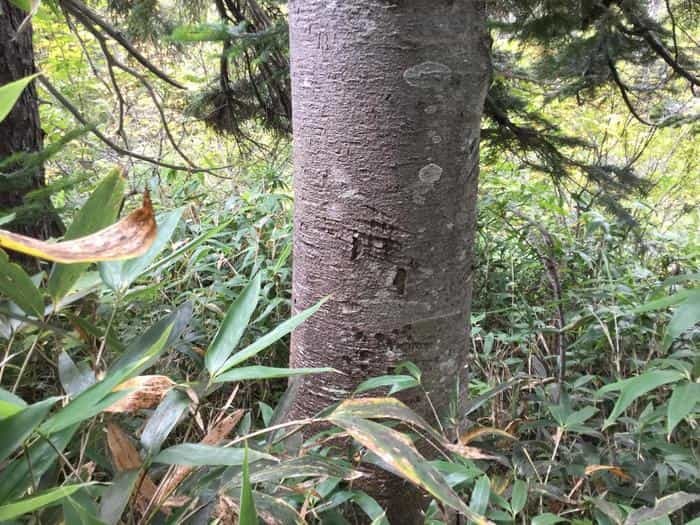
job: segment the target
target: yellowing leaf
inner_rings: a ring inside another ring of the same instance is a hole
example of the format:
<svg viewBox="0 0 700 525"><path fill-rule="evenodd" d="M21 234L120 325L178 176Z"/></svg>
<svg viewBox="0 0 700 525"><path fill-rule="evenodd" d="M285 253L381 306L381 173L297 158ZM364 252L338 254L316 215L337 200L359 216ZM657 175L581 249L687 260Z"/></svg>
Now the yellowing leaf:
<svg viewBox="0 0 700 525"><path fill-rule="evenodd" d="M607 471L621 479L627 481L629 481L633 478L625 472L619 467L611 465L590 465L585 468L585 475L590 476L597 472L603 471Z"/></svg>
<svg viewBox="0 0 700 525"><path fill-rule="evenodd" d="M132 412L141 409L148 409L157 406L163 398L175 383L166 376L158 375L146 375L135 377L124 382L115 388L114 391L133 390L106 409L105 412L118 413Z"/></svg>
<svg viewBox="0 0 700 525"><path fill-rule="evenodd" d="M517 438L511 434L501 429L490 427L481 427L463 434L460 436L459 441L461 445L467 445L471 442L485 435L496 435L511 440L517 441Z"/></svg>
<svg viewBox="0 0 700 525"><path fill-rule="evenodd" d="M42 241L3 230L0 230L0 247L48 260L63 263L80 263L134 258L145 253L154 241L157 227L150 198L146 191L142 207L134 211L118 222L93 234L72 240L52 243Z"/></svg>

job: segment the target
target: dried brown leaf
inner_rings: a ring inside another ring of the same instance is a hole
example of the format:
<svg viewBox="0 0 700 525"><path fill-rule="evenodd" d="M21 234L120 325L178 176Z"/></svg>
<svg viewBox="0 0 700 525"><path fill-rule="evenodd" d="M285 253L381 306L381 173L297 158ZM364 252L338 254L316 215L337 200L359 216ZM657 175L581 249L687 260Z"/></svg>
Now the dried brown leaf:
<svg viewBox="0 0 700 525"><path fill-rule="evenodd" d="M142 207L134 211L116 223L85 237L53 243L39 240L0 229L0 247L43 259L61 263L80 263L124 259L136 257L144 254L150 247L156 237L157 227L152 205L148 192L144 194Z"/></svg>
<svg viewBox="0 0 700 525"><path fill-rule="evenodd" d="M166 376L160 375L143 375L128 380L116 387L113 391L132 390L131 392L105 410L105 412L118 413L133 412L140 409L146 409L153 408L159 404L162 399L175 384L175 383Z"/></svg>

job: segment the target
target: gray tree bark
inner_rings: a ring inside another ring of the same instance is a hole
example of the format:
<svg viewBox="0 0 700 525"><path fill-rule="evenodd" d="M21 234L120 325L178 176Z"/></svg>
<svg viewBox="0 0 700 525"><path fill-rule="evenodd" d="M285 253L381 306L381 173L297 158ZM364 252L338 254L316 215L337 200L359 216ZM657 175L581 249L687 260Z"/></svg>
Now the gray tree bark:
<svg viewBox="0 0 700 525"><path fill-rule="evenodd" d="M390 372L400 362L410 359L422 369L424 383L435 408L444 415L457 382L465 379L471 294L471 270L478 174L480 119L490 76L489 41L483 0L289 0L293 111L295 215L294 221L293 306L297 313L329 294L328 304L292 334L291 366L332 366L346 373L309 376L300 381L290 417L308 416L351 394L361 380ZM410 394L403 399L428 419L433 416L423 395ZM403 494L396 505L407 507ZM400 523L411 523L404 511Z"/></svg>
<svg viewBox="0 0 700 525"><path fill-rule="evenodd" d="M11 4L8 0L0 0L0 86L35 73L34 55L31 23L27 24L21 32L16 31L28 14ZM0 162L19 152L37 153L43 148L43 134L40 124L37 91L33 83L26 88L8 116L0 124ZM22 205L26 194L30 191L45 186L44 167L40 165L20 177L11 175L19 166L9 166L0 171L0 210L6 211ZM24 216L19 216L17 221L10 226L13 231L41 238L62 234L62 226L49 201L39 203L39 208Z"/></svg>

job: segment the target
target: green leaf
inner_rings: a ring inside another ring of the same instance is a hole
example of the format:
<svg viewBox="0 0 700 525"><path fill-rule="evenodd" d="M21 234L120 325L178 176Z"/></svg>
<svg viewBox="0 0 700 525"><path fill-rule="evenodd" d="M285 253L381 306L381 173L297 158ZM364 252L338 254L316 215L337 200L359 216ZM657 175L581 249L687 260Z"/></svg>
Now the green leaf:
<svg viewBox="0 0 700 525"><path fill-rule="evenodd" d="M249 474L248 451L247 444L244 450L244 455L240 501L239 518L239 525L257 525L258 521Z"/></svg>
<svg viewBox="0 0 700 525"><path fill-rule="evenodd" d="M588 406L582 409L577 411L570 414L566 418L564 423L564 427L569 428L579 425L583 423L595 415L599 411L596 407Z"/></svg>
<svg viewBox="0 0 700 525"><path fill-rule="evenodd" d="M624 525L637 525L667 516L687 505L695 502L700 501L700 494L691 494L684 492L679 492L663 497L657 500L653 508L645 507L632 511L625 520Z"/></svg>
<svg viewBox="0 0 700 525"><path fill-rule="evenodd" d="M59 398L55 397L51 397L35 404L27 406L8 418L4 419L0 425L0 464L15 451L32 433L36 427L40 424Z"/></svg>
<svg viewBox="0 0 700 525"><path fill-rule="evenodd" d="M44 301L39 291L31 279L27 274L18 264L10 262L7 253L0 249L0 292L16 304L27 314L42 318L44 313Z"/></svg>
<svg viewBox="0 0 700 525"><path fill-rule="evenodd" d="M248 366L246 367L236 368L215 377L214 382L218 383L223 382L239 382L245 380L257 380L281 378L312 374L337 372L337 370L328 367L322 368L280 368L261 366Z"/></svg>
<svg viewBox="0 0 700 525"><path fill-rule="evenodd" d="M433 439L439 443L444 441L443 437L438 433L420 416L400 401L394 398L385 397L383 398L363 398L349 399L340 403L337 407L334 408L329 417L334 418L338 417L343 418L348 417L366 419L392 419L413 426L422 430L429 434Z"/></svg>
<svg viewBox="0 0 700 525"><path fill-rule="evenodd" d="M612 425L623 411L633 403L637 399L648 392L657 388L663 385L677 381L684 376L679 372L673 371L650 371L641 375L616 382L602 388L598 391L598 395L606 393L611 391L620 390L620 394L614 407L611 413L606 420L603 426L604 429Z"/></svg>
<svg viewBox="0 0 700 525"><path fill-rule="evenodd" d="M80 493L64 498L62 505L64 522L67 525L106 525L96 517L96 510L94 511L76 498ZM89 503L93 503L87 499L87 495L86 494L82 501Z"/></svg>
<svg viewBox="0 0 700 525"><path fill-rule="evenodd" d="M9 0L11 4L12 4L21 9L29 13L32 9L32 4L31 0Z"/></svg>
<svg viewBox="0 0 700 525"><path fill-rule="evenodd" d="M209 24L185 25L176 27L168 38L169 40L179 42L196 42L219 41L230 39L233 36L238 36L244 32L245 26L244 22L236 26L232 26L225 24L219 24L207 23Z"/></svg>
<svg viewBox="0 0 700 525"><path fill-rule="evenodd" d="M104 379L84 391L71 402L49 419L41 428L42 432L49 434L77 423L95 415L95 410L107 408L101 405L102 401L107 399L115 387L149 367L169 345L175 337L179 336L191 314L191 306L187 304L166 318L161 320L139 337L130 343L122 357L110 367ZM125 391L120 391L118 395L124 395ZM113 398L112 403L117 401Z"/></svg>
<svg viewBox="0 0 700 525"><path fill-rule="evenodd" d="M0 502L13 497L18 497L28 489L36 485L44 474L58 458L58 454L64 449L71 440L77 429L77 425L57 433L49 438L44 437L35 441L27 448L23 454L4 467L0 480Z"/></svg>
<svg viewBox="0 0 700 525"><path fill-rule="evenodd" d="M477 480L473 489L469 506L471 510L477 514L483 515L487 511L490 495L490 481L488 477L484 475Z"/></svg>
<svg viewBox="0 0 700 525"><path fill-rule="evenodd" d="M0 421L19 412L28 405L19 397L8 391L0 388Z"/></svg>
<svg viewBox="0 0 700 525"><path fill-rule="evenodd" d="M569 520L550 513L545 513L533 518L531 525L552 525L564 522L568 523Z"/></svg>
<svg viewBox="0 0 700 525"><path fill-rule="evenodd" d="M515 516L523 510L527 502L528 490L528 484L521 480L515 480L512 489L510 505L513 516Z"/></svg>
<svg viewBox="0 0 700 525"><path fill-rule="evenodd" d="M166 395L148 420L141 435L140 442L149 455L156 454L167 437L177 424L180 418L189 406L190 400L188 396L182 392L176 389L172 389Z"/></svg>
<svg viewBox="0 0 700 525"><path fill-rule="evenodd" d="M0 123L4 120L10 112L26 87L39 73L11 82L0 87ZM28 11L32 8L28 5L29 9L25 9L24 5L15 4ZM21 4L30 4L26 0L21 2Z"/></svg>
<svg viewBox="0 0 700 525"><path fill-rule="evenodd" d="M230 357L220 368L216 374L220 374L248 359L254 356L272 344L291 332L307 319L313 315L325 302L329 298L324 298L315 305L294 316L290 319L277 326L277 327L247 347Z"/></svg>
<svg viewBox="0 0 700 525"><path fill-rule="evenodd" d="M687 416L695 411L695 407L700 401L700 383L686 383L678 385L674 388L673 392L669 401L667 412L667 431L669 435L673 432L674 428Z"/></svg>
<svg viewBox="0 0 700 525"><path fill-rule="evenodd" d="M669 307L680 303L684 301L692 294L694 290L685 289L678 292L673 295L654 300L644 304L632 310L631 313L636 314L665 309Z"/></svg>
<svg viewBox="0 0 700 525"><path fill-rule="evenodd" d="M90 485L91 484L78 484L59 487L47 490L33 495L24 499L1 506L0 507L0 521L4 521L12 519L34 511L40 508L56 503L67 496L69 496L83 487Z"/></svg>
<svg viewBox="0 0 700 525"><path fill-rule="evenodd" d="M369 391L374 389L388 386L391 387L388 393L389 396L401 391L415 387L420 385L419 381L414 377L410 375L386 375L368 379L363 382L356 388L355 393L357 394Z"/></svg>
<svg viewBox="0 0 700 525"><path fill-rule="evenodd" d="M116 292L123 293L149 266L166 246L175 231L185 208L179 208L168 213L157 217L157 232L156 237L148 251L142 256L126 260L101 262L99 266L102 279L109 288Z"/></svg>
<svg viewBox="0 0 700 525"><path fill-rule="evenodd" d="M79 211L63 237L65 241L85 236L107 227L115 222L122 202L125 185L125 181L119 170L115 169L106 177L102 180ZM48 290L55 304L70 291L81 275L88 267L90 263L68 264L57 264L53 266L47 285Z"/></svg>
<svg viewBox="0 0 700 525"><path fill-rule="evenodd" d="M243 465L245 454L244 448L223 447L201 444L182 444L170 447L160 452L153 460L154 463L159 463L175 465L196 466L238 466ZM250 451L248 459L251 462L266 459L274 460L274 457L257 451Z"/></svg>
<svg viewBox="0 0 700 525"><path fill-rule="evenodd" d="M414 447L408 444L404 435L383 425L374 422L352 417L340 417L333 413L327 420L342 428L357 441L380 458L385 469L424 489L430 494L445 504L460 512L469 519L480 525L492 523L471 510L449 486L441 474L416 451Z"/></svg>
<svg viewBox="0 0 700 525"><path fill-rule="evenodd" d="M676 310L667 327L662 346L666 351L676 339L681 336L684 332L692 327L700 321L700 290L693 290L693 292Z"/></svg>
<svg viewBox="0 0 700 525"><path fill-rule="evenodd" d="M261 284L261 275L259 271L243 290L229 309L216 335L205 356L205 364L207 369L213 377L234 351L250 321L259 299Z"/></svg>

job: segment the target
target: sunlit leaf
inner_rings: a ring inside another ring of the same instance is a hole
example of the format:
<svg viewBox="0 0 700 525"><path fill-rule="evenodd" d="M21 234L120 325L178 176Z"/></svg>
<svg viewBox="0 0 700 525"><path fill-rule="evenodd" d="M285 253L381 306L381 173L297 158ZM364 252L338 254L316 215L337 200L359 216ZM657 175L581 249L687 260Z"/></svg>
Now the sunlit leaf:
<svg viewBox="0 0 700 525"><path fill-rule="evenodd" d="M528 491L528 486L526 482L516 479L513 484L510 504L513 515L516 515L524 509L527 503Z"/></svg>
<svg viewBox="0 0 700 525"><path fill-rule="evenodd" d="M0 521L10 520L49 505L55 504L65 497L70 495L82 488L90 484L74 484L50 489L15 502L10 503L0 506Z"/></svg>
<svg viewBox="0 0 700 525"><path fill-rule="evenodd" d="M4 389L0 388L0 420L4 419L17 413L27 406L26 402L14 394Z"/></svg>
<svg viewBox="0 0 700 525"><path fill-rule="evenodd" d="M167 347L172 342L172 338L177 337L184 328L191 315L191 306L187 304L166 318L161 320L139 337L130 343L122 357L110 367L104 379L84 391L61 410L44 423L41 428L44 433L51 433L89 418L110 405L109 397L112 404L129 391L112 392L118 385L149 367Z"/></svg>
<svg viewBox="0 0 700 525"><path fill-rule="evenodd" d="M38 74L36 74L11 82L0 87L0 122L2 122L8 115L26 87ZM31 3L27 0L14 0L17 1L16 5L27 11L31 10Z"/></svg>
<svg viewBox="0 0 700 525"><path fill-rule="evenodd" d="M118 222L91 235L71 240L54 243L42 241L0 229L0 247L5 248L36 257L60 263L80 263L134 258L145 253L153 243L156 236L156 224L150 199L146 192L142 206Z"/></svg>
<svg viewBox="0 0 700 525"><path fill-rule="evenodd" d="M489 478L486 476L481 476L476 482L471 496L469 508L477 514L483 515L487 511L491 491Z"/></svg>

